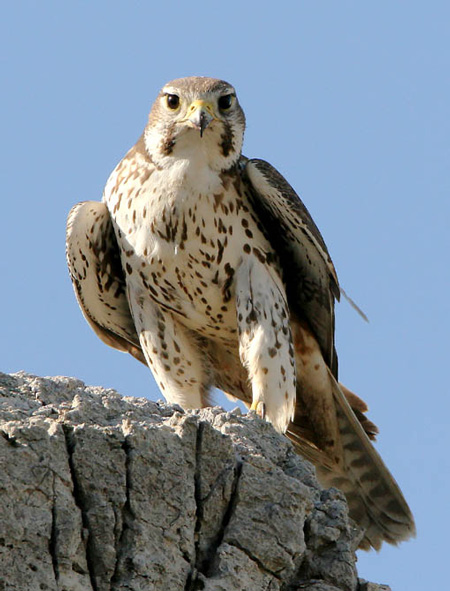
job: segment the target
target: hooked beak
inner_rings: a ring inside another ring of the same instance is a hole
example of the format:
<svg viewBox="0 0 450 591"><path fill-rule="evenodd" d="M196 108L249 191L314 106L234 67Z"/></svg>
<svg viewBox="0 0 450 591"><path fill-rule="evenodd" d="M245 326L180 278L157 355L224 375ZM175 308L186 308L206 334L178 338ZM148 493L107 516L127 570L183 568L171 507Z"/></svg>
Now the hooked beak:
<svg viewBox="0 0 450 591"><path fill-rule="evenodd" d="M189 106L187 119L190 124L196 129L200 130L200 137L202 137L205 130L211 122L211 121L215 119L213 107L212 104L202 100L196 100Z"/></svg>

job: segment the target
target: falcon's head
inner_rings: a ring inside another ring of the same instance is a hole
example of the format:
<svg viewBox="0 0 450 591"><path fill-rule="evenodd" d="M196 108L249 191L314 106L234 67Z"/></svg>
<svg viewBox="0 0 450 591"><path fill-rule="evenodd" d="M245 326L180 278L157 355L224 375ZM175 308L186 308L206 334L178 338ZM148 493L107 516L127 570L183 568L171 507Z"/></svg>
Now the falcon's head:
<svg viewBox="0 0 450 591"><path fill-rule="evenodd" d="M234 88L225 81L201 77L189 77L174 80L165 85L159 94L150 112L149 121L144 133L146 149L155 164L165 168L170 166L180 159L207 163L213 170L227 170L240 158L245 127L245 116L238 102Z"/></svg>

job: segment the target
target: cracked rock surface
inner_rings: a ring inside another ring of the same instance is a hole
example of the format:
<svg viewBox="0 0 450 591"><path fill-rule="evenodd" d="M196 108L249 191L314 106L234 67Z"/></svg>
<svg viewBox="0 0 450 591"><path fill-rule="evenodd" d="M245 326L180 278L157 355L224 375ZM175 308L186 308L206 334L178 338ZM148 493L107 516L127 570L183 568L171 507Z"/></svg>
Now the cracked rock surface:
<svg viewBox="0 0 450 591"><path fill-rule="evenodd" d="M216 408L185 412L179 408L136 398L125 398L112 390L87 386L72 377L39 378L21 372L13 375L0 374L0 590L117 591L133 590L208 591L378 591L390 589L357 579L355 551L360 534L349 521L344 497L336 489L323 490L317 482L311 465L295 454L289 442L261 420Z"/></svg>

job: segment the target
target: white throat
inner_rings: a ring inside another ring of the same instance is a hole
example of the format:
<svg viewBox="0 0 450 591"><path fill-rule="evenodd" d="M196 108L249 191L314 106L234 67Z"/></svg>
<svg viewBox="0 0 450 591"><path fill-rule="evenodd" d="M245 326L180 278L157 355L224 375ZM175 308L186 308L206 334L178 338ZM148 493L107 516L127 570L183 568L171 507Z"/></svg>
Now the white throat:
<svg viewBox="0 0 450 591"><path fill-rule="evenodd" d="M209 184L213 177L219 181L219 173L230 168L238 157L235 150L224 156L222 145L223 141L219 125L212 124L205 131L202 138L198 130L192 129L185 129L175 135L173 147L165 151L160 130L149 127L145 132L145 141L146 147L153 161L157 167L170 172L174 182L177 177L181 183L192 183L197 189ZM235 147L240 150L242 141Z"/></svg>

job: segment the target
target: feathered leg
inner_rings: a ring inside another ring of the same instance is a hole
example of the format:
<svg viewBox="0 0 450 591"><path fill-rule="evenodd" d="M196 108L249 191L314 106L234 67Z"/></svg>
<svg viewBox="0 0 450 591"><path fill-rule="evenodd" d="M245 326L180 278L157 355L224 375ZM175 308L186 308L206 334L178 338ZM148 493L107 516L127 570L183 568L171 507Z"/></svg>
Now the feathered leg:
<svg viewBox="0 0 450 591"><path fill-rule="evenodd" d="M206 356L201 351L201 340L195 334L173 318L171 312L167 311L147 297L142 297L142 294L135 293L129 296L131 310L142 349L148 364L164 396L169 403L175 403L185 408L201 408L208 405L208 396L211 384L211 380Z"/></svg>
<svg viewBox="0 0 450 591"><path fill-rule="evenodd" d="M256 257L249 255L238 268L236 276L236 301L239 335L239 350L242 363L247 370L252 386L252 408L268 419L280 432L284 432L294 413L296 392L295 364L287 303L282 282L272 267L260 262Z"/></svg>

